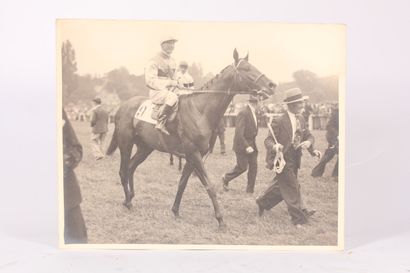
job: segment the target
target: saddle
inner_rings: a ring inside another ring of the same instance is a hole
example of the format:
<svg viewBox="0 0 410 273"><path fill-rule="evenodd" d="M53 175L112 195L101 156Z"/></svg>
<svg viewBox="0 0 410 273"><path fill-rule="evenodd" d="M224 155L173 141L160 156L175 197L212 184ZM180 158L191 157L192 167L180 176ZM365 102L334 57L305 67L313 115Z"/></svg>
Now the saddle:
<svg viewBox="0 0 410 273"><path fill-rule="evenodd" d="M155 125L157 124L158 116L162 109L161 108L165 105L161 104L156 104L152 103L152 101L148 99L142 103L136 112L135 116L134 117L134 128L137 122L138 121L142 121ZM168 123L172 122L175 118L178 110L178 102L173 108L173 113L169 116L168 121Z"/></svg>

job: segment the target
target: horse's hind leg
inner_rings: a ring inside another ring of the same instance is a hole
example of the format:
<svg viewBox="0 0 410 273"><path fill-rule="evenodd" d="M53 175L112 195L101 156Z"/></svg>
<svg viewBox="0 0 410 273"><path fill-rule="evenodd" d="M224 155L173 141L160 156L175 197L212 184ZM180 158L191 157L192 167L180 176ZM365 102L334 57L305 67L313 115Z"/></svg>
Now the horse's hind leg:
<svg viewBox="0 0 410 273"><path fill-rule="evenodd" d="M172 209L172 211L177 218L179 215L179 209L182 197L183 194L187 184L189 178L194 169L193 165L188 162L186 162L182 171L182 173L178 186L178 188L174 203Z"/></svg>
<svg viewBox="0 0 410 273"><path fill-rule="evenodd" d="M120 169L119 174L121 179L121 183L123 187L125 198L123 205L130 209L132 205L131 202L131 198L130 194L128 181L129 179L129 165L131 152L133 144L131 141L124 141L119 145L121 157Z"/></svg>
<svg viewBox="0 0 410 273"><path fill-rule="evenodd" d="M133 176L136 169L148 156L152 153L153 149L147 147L142 145L138 145L137 147L137 151L133 157L131 158L129 166L129 177L130 197L130 202L135 195L134 188L134 178Z"/></svg>

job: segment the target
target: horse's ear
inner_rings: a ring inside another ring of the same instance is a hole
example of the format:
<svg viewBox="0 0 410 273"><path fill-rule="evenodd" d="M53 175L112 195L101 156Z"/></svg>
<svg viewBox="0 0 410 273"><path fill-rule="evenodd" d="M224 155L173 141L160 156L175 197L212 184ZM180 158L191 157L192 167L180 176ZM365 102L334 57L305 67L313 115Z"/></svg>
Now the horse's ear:
<svg viewBox="0 0 410 273"><path fill-rule="evenodd" d="M249 59L249 51L246 56L245 55L244 60L246 60L248 63Z"/></svg>
<svg viewBox="0 0 410 273"><path fill-rule="evenodd" d="M233 57L235 61L235 65L238 61L239 59L239 56L236 48L235 48L233 53Z"/></svg>

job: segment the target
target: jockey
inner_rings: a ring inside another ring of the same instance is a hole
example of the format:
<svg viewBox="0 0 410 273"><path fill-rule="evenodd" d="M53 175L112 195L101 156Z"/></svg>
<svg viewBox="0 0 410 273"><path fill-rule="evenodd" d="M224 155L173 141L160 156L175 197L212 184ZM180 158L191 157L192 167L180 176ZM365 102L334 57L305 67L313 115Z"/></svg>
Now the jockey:
<svg viewBox="0 0 410 273"><path fill-rule="evenodd" d="M179 65L179 68L176 74L175 78L180 86L184 89L194 90L194 81L190 74L187 71L188 67L188 63L184 61L181 61Z"/></svg>
<svg viewBox="0 0 410 273"><path fill-rule="evenodd" d="M145 79L147 87L150 89L149 94L150 98L154 104L164 105L158 117L158 122L155 128L160 130L169 136L169 133L165 127L166 122L169 116L172 114L173 108L176 104L178 100L177 95L173 92L176 87L178 87L178 83L175 79L175 73L176 67L175 62L171 56L175 45L176 39L172 37L163 38L160 43L162 51L152 58L147 65L145 69Z"/></svg>

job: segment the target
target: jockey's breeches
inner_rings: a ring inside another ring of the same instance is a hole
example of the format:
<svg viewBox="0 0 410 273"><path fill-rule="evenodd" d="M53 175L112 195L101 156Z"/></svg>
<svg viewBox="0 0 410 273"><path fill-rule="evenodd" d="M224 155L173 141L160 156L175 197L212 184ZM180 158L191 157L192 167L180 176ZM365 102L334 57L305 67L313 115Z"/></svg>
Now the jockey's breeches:
<svg viewBox="0 0 410 273"><path fill-rule="evenodd" d="M178 100L178 96L174 93L170 91L164 90L152 90L152 88L149 92L149 94L150 98L154 104L166 104L170 106L174 106L177 102Z"/></svg>

